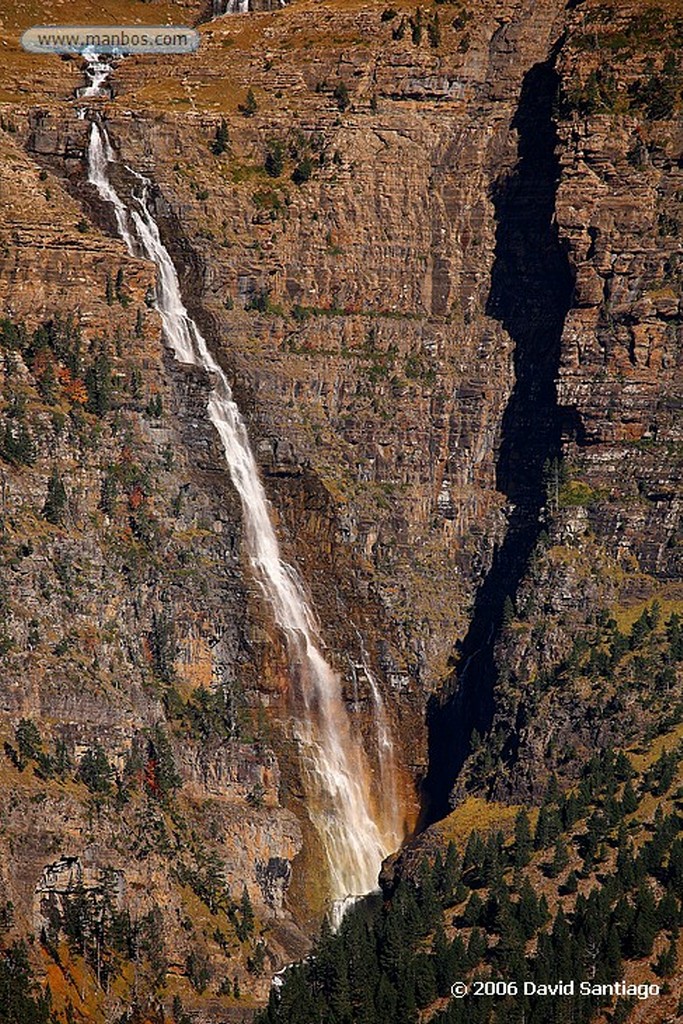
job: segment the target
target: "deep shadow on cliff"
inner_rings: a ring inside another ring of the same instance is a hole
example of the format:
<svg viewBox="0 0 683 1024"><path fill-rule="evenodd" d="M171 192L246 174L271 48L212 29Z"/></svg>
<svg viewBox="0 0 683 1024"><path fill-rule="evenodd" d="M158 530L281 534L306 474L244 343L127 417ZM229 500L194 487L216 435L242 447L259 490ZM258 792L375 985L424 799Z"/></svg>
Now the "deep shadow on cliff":
<svg viewBox="0 0 683 1024"><path fill-rule="evenodd" d="M555 223L554 212L560 169L556 153L557 135L553 116L559 84L554 65L557 47L549 59L532 67L525 77L512 127L518 132L518 161L513 173L494 184L493 195L497 225L495 258L486 313L499 321L514 341L515 384L502 420L497 465L497 487L509 500L508 528L503 543L495 550L490 568L478 589L470 628L457 650L457 664L447 688L447 696L433 698L428 709L429 741L429 770L425 785L425 825L449 812L449 793L470 751L473 730L484 736L488 730L494 713L496 675L495 644L503 620L506 597L514 598L541 531L546 494L544 477L546 464L559 455L562 423L556 388L563 325L572 300L573 275Z"/></svg>

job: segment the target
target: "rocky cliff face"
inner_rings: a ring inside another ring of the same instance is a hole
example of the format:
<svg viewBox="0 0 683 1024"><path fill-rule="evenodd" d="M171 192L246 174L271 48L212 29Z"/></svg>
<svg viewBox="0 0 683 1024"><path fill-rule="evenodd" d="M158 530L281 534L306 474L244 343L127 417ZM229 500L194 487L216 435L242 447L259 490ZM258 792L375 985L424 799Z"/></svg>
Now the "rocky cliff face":
<svg viewBox="0 0 683 1024"><path fill-rule="evenodd" d="M113 99L93 99L88 114L105 119L121 161L154 180L156 212L181 274L185 298L227 371L249 427L285 550L309 586L356 728L376 744L367 669L376 674L386 698L398 749L407 828L415 824L420 785L425 816L436 817L471 790L508 799L537 796L554 768L571 777L592 745L623 737L626 675L593 689L571 661L577 637L588 643L602 610L624 631L655 596L668 614L679 607L680 332L678 72L666 56L681 14L632 3L616 14L598 3L481 2L465 6L296 3L281 11L227 16L204 26L199 56L125 59L112 74ZM4 884L24 926L45 929L45 955L64 938L64 892L86 891L100 905L114 872L113 908L144 924L162 913L166 948L139 956L150 992L165 972L171 994L233 1014L268 990L267 972L300 953L316 913L325 894L292 751L285 738L287 674L281 642L240 553L240 510L204 412L210 381L170 360L149 302L152 268L128 256L107 213L84 182L88 121L76 117L79 62L21 56L12 40L3 85L2 305L19 333L7 326L4 387L4 734L19 763L7 756L6 837L27 853L7 857ZM122 795L88 789L78 766L102 745ZM655 702L639 696L631 737L656 723L671 695L671 679ZM127 996L113 987L88 1002L106 1020ZM41 742L22 756L15 730L22 719L37 723ZM167 4L155 16L183 21L207 16L201 7ZM66 491L56 514L47 499L54 469ZM46 771L39 756L57 759L62 744L71 767ZM244 932L243 884L256 912L256 925ZM674 92L670 108L655 105L659 86ZM15 451L26 427L29 460ZM158 779L170 751L174 777ZM62 996L77 1003L78 979Z"/></svg>
<svg viewBox="0 0 683 1024"><path fill-rule="evenodd" d="M210 957L212 978L222 973L252 998L267 991L268 981L246 971L246 960L261 940L253 925L236 944L234 929L240 895L247 891L260 929L270 921L269 949L275 968L305 942L283 909L293 861L301 847L301 829L294 815L281 806L282 780L270 733L253 697L259 658L250 651L267 642L267 624L248 620L249 596L240 559L238 502L225 482L218 443L206 420L207 376L172 363L162 348L159 319L147 305L154 278L148 263L129 258L121 243L101 233L51 174L37 168L7 134L3 134L3 399L2 541L3 545L3 819L6 848L2 878L4 897L14 904L17 924L55 950L70 928L79 894L115 919L150 932L139 966L149 986L159 971L182 978ZM78 964L63 963L67 990L59 996L108 1019L122 1004L99 963L101 990L88 993ZM213 922L196 917L201 898L212 900ZM151 939L158 931L166 937L157 949Z"/></svg>
<svg viewBox="0 0 683 1024"><path fill-rule="evenodd" d="M333 12L343 49L326 37L325 14L309 58L306 8L291 9L286 22L267 27L268 53L264 61L256 49L221 52L241 38L241 22L227 20L206 32L221 90L181 62L174 78L184 90L210 90L217 116L165 117L149 135L145 121L111 122L125 158L153 172L169 211L169 239L180 222L192 249L177 248L188 283L245 399L274 501L300 552L335 649L354 648L354 634L340 632L335 606L341 600L369 641L374 662L393 683L407 760L424 771L425 742L420 722L425 697L447 672L454 636L466 629L466 605L505 525L495 466L501 419L513 384L512 342L487 310L496 234L493 182L515 162L515 139L509 128L527 67L544 58L554 37L556 9L518 5L500 25L493 17L455 17L442 29L424 13L383 21L375 9ZM183 161L189 131L202 153L225 109L231 149L218 158ZM152 87L146 67L121 68L120 95L145 98ZM337 595L311 571L322 555L340 567L333 582ZM248 86L256 92L258 108L250 118L239 115ZM311 498L304 493L313 479L323 508L310 517ZM363 41L372 30L381 32L382 56ZM311 176L298 185L290 179L303 169ZM237 95L236 118L225 98Z"/></svg>
<svg viewBox="0 0 683 1024"><path fill-rule="evenodd" d="M665 666L644 658L614 682L613 666L584 665L581 649L600 644L600 616L615 610L617 629L626 632L650 601L657 598L666 614L680 611L680 375L681 353L680 263L680 133L677 112L681 76L671 52L682 25L675 12L631 6L616 18L598 5L582 5L568 20L567 36L556 58L560 90L554 117L558 134L554 230L575 285L554 358L557 383L554 445L541 482L542 521L537 526L535 551L493 657L497 704L488 727L494 743L476 757L480 784L485 777L493 792L528 796L543 791L549 766L571 778L594 745L619 744L644 736L668 716L672 694L661 680ZM481 771L482 759L502 757L500 771ZM537 380L543 364L530 358L525 371ZM553 311L563 304L546 288ZM636 696L638 683L655 683ZM586 676L597 688L587 692Z"/></svg>

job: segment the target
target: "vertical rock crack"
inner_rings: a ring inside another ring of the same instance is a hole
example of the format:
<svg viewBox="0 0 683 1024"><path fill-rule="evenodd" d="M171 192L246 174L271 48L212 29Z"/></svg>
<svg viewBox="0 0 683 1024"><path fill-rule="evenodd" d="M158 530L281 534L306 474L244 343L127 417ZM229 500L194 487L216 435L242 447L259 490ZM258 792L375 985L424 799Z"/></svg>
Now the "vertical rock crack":
<svg viewBox="0 0 683 1024"><path fill-rule="evenodd" d="M425 821L435 820L449 812L452 787L469 753L473 730L486 734L494 713L497 670L494 650L503 620L506 597L514 598L542 529L545 502L544 466L560 454L562 426L556 388L564 323L572 302L574 277L555 222L555 204L560 175L555 117L559 80L555 65L559 42L547 60L533 66L524 77L518 107L511 125L518 133L518 158L513 172L495 182L492 193L496 222L496 245L486 312L501 323L514 343L514 386L502 418L496 470L497 488L508 498L510 511L504 540L494 552L491 566L477 592L470 628L458 648L458 662L444 696L433 698L428 709L429 739L429 769L425 785Z"/></svg>

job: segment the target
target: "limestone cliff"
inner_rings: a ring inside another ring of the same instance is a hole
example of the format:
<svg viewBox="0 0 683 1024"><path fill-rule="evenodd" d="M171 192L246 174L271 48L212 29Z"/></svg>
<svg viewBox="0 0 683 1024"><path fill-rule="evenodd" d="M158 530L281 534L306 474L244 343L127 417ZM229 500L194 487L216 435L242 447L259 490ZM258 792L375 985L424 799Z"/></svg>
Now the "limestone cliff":
<svg viewBox="0 0 683 1024"><path fill-rule="evenodd" d="M4 800L4 885L21 932L32 929L60 1003L98 1020L114 1020L136 985L151 1013L160 983L212 1019L238 1019L267 993L270 973L301 954L325 902L318 847L302 802L295 753L285 736L287 675L283 646L242 554L240 509L205 414L210 381L169 358L151 302L153 268L129 256L87 178L84 157L91 117L103 118L122 163L153 179L155 210L179 270L186 300L226 370L250 430L284 547L309 587L356 728L376 744L368 670L380 680L395 735L407 827L444 813L471 790L506 799L536 798L554 769L572 779L593 745L635 739L661 721L681 682L668 676L654 702L643 690L624 729L625 679L593 688L570 660L578 639L589 644L600 612L626 630L655 596L667 615L680 607L680 136L679 5L571 3L550 0L417 5L303 0L279 10L221 17L201 25L202 48L193 56L127 58L115 64L111 97L94 98L79 118L80 60L25 56L16 45L24 14L3 16L0 296L4 317L2 513ZM95 959L64 952L64 908L80 893L137 923L142 936L132 975L104 984ZM210 5L120 3L120 20L200 22ZM113 772L101 791L79 766L101 748ZM36 723L40 739L22 751L16 732L22 720ZM241 903L244 886L257 919Z"/></svg>

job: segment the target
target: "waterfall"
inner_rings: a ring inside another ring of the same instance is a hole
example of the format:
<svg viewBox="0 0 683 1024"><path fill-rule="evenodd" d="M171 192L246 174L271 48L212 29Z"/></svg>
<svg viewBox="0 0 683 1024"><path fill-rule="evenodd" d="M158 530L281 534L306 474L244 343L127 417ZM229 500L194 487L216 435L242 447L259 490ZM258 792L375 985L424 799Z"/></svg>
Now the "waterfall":
<svg viewBox="0 0 683 1024"><path fill-rule="evenodd" d="M249 13L249 0L214 0L213 7L213 11L214 17L219 17L225 14Z"/></svg>
<svg viewBox="0 0 683 1024"><path fill-rule="evenodd" d="M108 170L108 164L115 159L106 132L98 130L97 124L92 123L87 156L88 182L94 185L102 199L113 206L119 232L126 243L128 250L135 253L135 243L128 226L128 210L109 181Z"/></svg>
<svg viewBox="0 0 683 1024"><path fill-rule="evenodd" d="M83 56L87 63L86 71L86 75L89 80L90 84L81 90L79 94L81 98L88 98L100 95L102 91L102 87L110 73L112 69L110 64L103 62L98 54L92 51L84 51Z"/></svg>
<svg viewBox="0 0 683 1024"><path fill-rule="evenodd" d="M269 514L269 506L241 414L234 400L226 375L211 354L204 338L183 304L177 273L147 202L147 181L139 176L143 194L129 207L123 202L109 180L109 166L115 158L105 130L93 122L88 150L88 180L95 186L103 200L113 205L118 228L130 252L155 262L157 269L156 307L161 315L164 334L177 360L209 370L215 382L208 403L209 416L220 437L231 479L240 497L243 511L246 548L253 573L269 604L286 642L295 711L290 727L298 746L308 813L324 847L329 869L331 896L335 906L342 909L348 897L374 890L383 858L397 847L401 834L383 825L379 799L374 806L371 791L371 776L360 738L353 732L341 690L341 679L324 657L320 628L297 570L283 560ZM383 744L391 743L387 722L382 728ZM381 705L378 689L374 704Z"/></svg>
<svg viewBox="0 0 683 1024"><path fill-rule="evenodd" d="M213 0L213 5L212 9L214 18L220 17L227 14L240 14L249 13L250 9L250 0ZM287 0L278 0L280 8L287 6Z"/></svg>
<svg viewBox="0 0 683 1024"><path fill-rule="evenodd" d="M367 656L362 639L359 634L363 671L370 688L373 708L373 719L375 727L379 771L380 791L384 795L381 809L385 828L393 839L393 848L397 849L403 838L403 817L397 782L398 774L393 739L389 720L379 686L370 668Z"/></svg>

